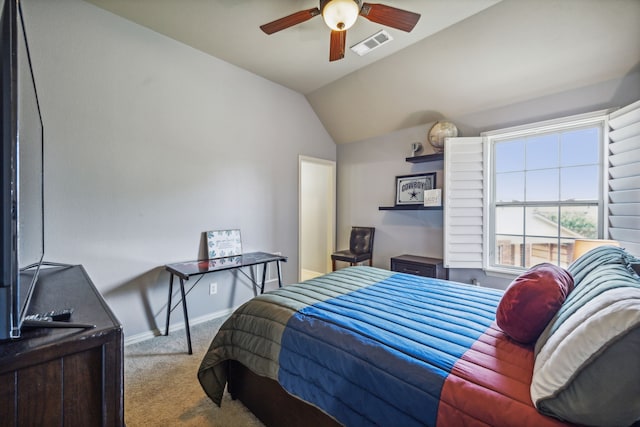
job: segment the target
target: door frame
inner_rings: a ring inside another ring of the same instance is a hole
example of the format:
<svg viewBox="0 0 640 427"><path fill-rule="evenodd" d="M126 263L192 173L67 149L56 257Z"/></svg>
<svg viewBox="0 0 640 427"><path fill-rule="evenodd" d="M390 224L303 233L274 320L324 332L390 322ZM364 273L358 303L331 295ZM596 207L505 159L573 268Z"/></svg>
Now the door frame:
<svg viewBox="0 0 640 427"><path fill-rule="evenodd" d="M329 193L328 201L331 205L328 210L329 214L326 220L327 239L326 244L330 252L327 254L326 267L326 271L331 271L331 265L330 254L335 251L336 233L336 194L337 190L336 185L336 161L317 158L303 155L299 155L298 180L298 253L298 281L302 281L302 273L303 247L302 242L303 232L302 227L304 214L302 204L303 199L302 197L303 177L302 172L303 164L308 163L328 167L330 175Z"/></svg>

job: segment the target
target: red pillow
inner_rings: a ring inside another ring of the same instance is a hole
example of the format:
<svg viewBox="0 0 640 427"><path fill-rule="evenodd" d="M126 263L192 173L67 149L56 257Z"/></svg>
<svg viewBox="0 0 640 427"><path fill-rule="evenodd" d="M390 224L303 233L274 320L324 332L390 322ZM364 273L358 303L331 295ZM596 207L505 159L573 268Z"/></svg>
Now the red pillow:
<svg viewBox="0 0 640 427"><path fill-rule="evenodd" d="M562 268L552 264L544 263L535 266L515 279L506 290L497 308L496 319L498 326L509 336L518 342L527 344L536 340L545 328L548 323L557 312L574 287L574 280L570 273Z"/></svg>

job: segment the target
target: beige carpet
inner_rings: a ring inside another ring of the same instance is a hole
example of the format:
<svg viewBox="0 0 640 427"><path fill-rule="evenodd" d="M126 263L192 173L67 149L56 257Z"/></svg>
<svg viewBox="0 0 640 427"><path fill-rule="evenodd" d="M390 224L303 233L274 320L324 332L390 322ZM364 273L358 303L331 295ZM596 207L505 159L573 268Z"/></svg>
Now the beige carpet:
<svg viewBox="0 0 640 427"><path fill-rule="evenodd" d="M125 420L127 427L152 426L214 426L219 427L252 426L264 426L240 402L231 400L226 392L221 407L217 406L206 396L197 379L197 370L204 354L217 330L225 319L214 319L191 328L193 355L187 355L186 335L184 330L173 332L167 337L161 336L142 342L125 346Z"/></svg>

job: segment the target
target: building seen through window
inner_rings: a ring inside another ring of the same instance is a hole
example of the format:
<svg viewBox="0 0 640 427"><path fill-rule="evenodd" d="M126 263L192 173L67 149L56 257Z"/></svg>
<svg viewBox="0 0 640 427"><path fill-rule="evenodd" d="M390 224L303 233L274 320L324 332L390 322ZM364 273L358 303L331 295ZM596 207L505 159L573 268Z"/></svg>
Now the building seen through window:
<svg viewBox="0 0 640 427"><path fill-rule="evenodd" d="M494 256L492 264L497 267L514 267L527 268L545 261L566 267L571 261L574 241L581 238L598 238L602 233L602 154L603 138L602 123L578 127L567 127L544 132L537 130L515 136L503 137L496 135L490 140L492 153L492 208L493 232L491 236Z"/></svg>

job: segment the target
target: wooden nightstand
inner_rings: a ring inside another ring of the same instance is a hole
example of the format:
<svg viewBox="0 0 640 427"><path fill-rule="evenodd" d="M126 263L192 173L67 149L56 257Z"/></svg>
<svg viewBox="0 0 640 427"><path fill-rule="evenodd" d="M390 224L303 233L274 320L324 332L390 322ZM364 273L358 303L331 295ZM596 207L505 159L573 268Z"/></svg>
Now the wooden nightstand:
<svg viewBox="0 0 640 427"><path fill-rule="evenodd" d="M443 267L443 259L431 258L405 254L403 255L391 258L391 270L393 271L441 279L448 279L449 275L448 269Z"/></svg>

